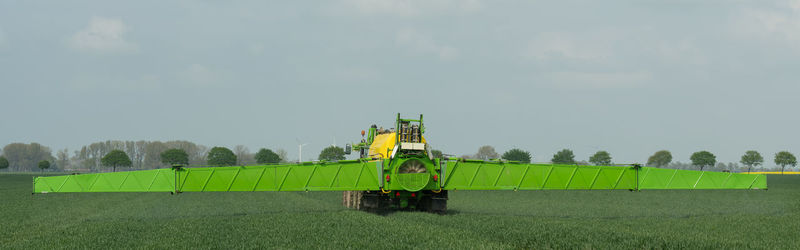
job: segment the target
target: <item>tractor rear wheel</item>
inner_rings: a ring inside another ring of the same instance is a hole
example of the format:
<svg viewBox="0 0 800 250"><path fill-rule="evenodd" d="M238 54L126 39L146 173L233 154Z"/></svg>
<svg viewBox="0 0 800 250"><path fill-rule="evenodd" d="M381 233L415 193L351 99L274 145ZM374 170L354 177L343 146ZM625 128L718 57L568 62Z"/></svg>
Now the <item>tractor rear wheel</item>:
<svg viewBox="0 0 800 250"><path fill-rule="evenodd" d="M381 213L386 212L390 205L390 203L386 196L377 192L365 191L362 194L360 210L373 213Z"/></svg>
<svg viewBox="0 0 800 250"><path fill-rule="evenodd" d="M362 205L362 198L363 196L361 191L343 191L343 196L342 203L344 207L355 209L360 209Z"/></svg>
<svg viewBox="0 0 800 250"><path fill-rule="evenodd" d="M445 214L447 211L447 202L448 198L447 191L445 190L438 193L427 193L425 197L420 200L419 210L426 212L440 214Z"/></svg>

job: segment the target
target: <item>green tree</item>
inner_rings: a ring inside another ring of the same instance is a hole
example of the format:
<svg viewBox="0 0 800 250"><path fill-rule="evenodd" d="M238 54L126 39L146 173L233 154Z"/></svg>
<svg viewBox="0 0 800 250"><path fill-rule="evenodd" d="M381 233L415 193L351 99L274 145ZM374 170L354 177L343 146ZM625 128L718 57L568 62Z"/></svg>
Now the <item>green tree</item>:
<svg viewBox="0 0 800 250"><path fill-rule="evenodd" d="M747 172L751 172L750 171L753 166L758 166L762 164L764 160L763 159L759 152L752 150L748 151L746 151L746 152L741 158L740 163L747 166L748 168Z"/></svg>
<svg viewBox="0 0 800 250"><path fill-rule="evenodd" d="M435 158L443 159L443 152L439 150L431 150L431 155L432 153L434 159Z"/></svg>
<svg viewBox="0 0 800 250"><path fill-rule="evenodd" d="M532 158L531 153L520 149L515 148L505 152L502 156L502 159L513 161L518 161L524 163L530 163Z"/></svg>
<svg viewBox="0 0 800 250"><path fill-rule="evenodd" d="M130 167L132 164L132 162L128 155L122 150L112 150L103 157L102 156L101 162L104 166L108 166L112 167L112 171L115 172L116 167L120 166L123 167Z"/></svg>
<svg viewBox="0 0 800 250"><path fill-rule="evenodd" d="M607 165L611 165L612 161L612 157L610 155L607 151L599 151L594 154L594 155L590 157L589 162L590 162L595 165L602 166Z"/></svg>
<svg viewBox="0 0 800 250"><path fill-rule="evenodd" d="M554 155L551 161L552 163L557 164L575 164L574 155L573 151L568 149L564 149L554 154Z"/></svg>
<svg viewBox="0 0 800 250"><path fill-rule="evenodd" d="M0 156L0 169L4 169L9 167L9 163L8 159L4 158L6 157Z"/></svg>
<svg viewBox="0 0 800 250"><path fill-rule="evenodd" d="M281 160L280 156L276 153L269 149L263 148L261 148L255 155L255 159L258 164L268 164L279 163Z"/></svg>
<svg viewBox="0 0 800 250"><path fill-rule="evenodd" d="M160 154L161 162L168 165L189 165L189 157L185 150L177 148L173 148L165 151Z"/></svg>
<svg viewBox="0 0 800 250"><path fill-rule="evenodd" d="M208 153L207 157L207 161L209 165L220 166L232 166L236 164L237 158L235 154L229 149L225 147L213 147Z"/></svg>
<svg viewBox="0 0 800 250"><path fill-rule="evenodd" d="M781 172L783 175L784 167L788 165L793 167L797 165L797 161L794 155L789 152L785 151L781 151L781 152L776 153L774 161L775 163L776 164L781 166Z"/></svg>
<svg viewBox="0 0 800 250"><path fill-rule="evenodd" d="M648 158L648 162L647 164L648 166L661 167L667 166L672 160L672 156L670 151L664 150L660 150L662 151L658 151Z"/></svg>
<svg viewBox="0 0 800 250"><path fill-rule="evenodd" d="M50 162L45 160L43 160L38 163L38 169L39 167L42 171L43 172L44 170L49 168L50 166Z"/></svg>
<svg viewBox="0 0 800 250"><path fill-rule="evenodd" d="M345 158L344 149L339 147L334 146L330 146L322 150L318 158L320 160L331 161L344 160Z"/></svg>
<svg viewBox="0 0 800 250"><path fill-rule="evenodd" d="M704 167L709 166L714 166L716 163L716 156L711 153L707 151L700 151L693 153L690 158L690 161L691 159L693 165L698 166L699 166L701 171L702 171Z"/></svg>

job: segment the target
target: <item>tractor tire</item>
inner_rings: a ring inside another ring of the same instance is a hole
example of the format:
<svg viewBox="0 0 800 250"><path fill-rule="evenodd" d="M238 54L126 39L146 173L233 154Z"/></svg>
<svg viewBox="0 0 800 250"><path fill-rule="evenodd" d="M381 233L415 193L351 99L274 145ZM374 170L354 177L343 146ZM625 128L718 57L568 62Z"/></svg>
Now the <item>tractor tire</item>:
<svg viewBox="0 0 800 250"><path fill-rule="evenodd" d="M427 211L431 213L439 214L441 215L446 214L447 210L447 206L448 194L446 190L444 190L437 194L432 194L434 195L430 196L430 200L429 207L427 207Z"/></svg>
<svg viewBox="0 0 800 250"><path fill-rule="evenodd" d="M364 191L360 193L361 195L361 201L360 205L359 210L371 213L382 214L386 213L391 205L390 201L387 196L374 191Z"/></svg>
<svg viewBox="0 0 800 250"><path fill-rule="evenodd" d="M361 209L362 197L363 196L361 191L343 191L343 196L342 203L344 207L354 209Z"/></svg>

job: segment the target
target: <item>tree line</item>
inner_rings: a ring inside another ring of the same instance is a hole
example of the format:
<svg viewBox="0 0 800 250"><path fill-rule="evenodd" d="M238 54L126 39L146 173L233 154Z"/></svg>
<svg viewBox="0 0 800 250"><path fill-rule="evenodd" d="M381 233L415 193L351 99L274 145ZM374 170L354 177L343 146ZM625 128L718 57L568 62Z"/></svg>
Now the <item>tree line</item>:
<svg viewBox="0 0 800 250"><path fill-rule="evenodd" d="M717 162L716 156L708 151L702 151L694 152L690 157L690 163L672 162L673 158L671 152L667 150L661 150L656 152L648 158L646 166L662 168L693 169L703 170L707 168L714 168L719 171L745 171L749 172L755 167L763 166L765 160L758 151L752 150L746 151L741 157L739 162L744 166L742 167L735 163L726 163ZM512 148L501 155L497 153L492 146L486 145L479 148L475 154L461 156L461 158L486 160L497 159L501 159L525 163L529 163L533 160L531 153L517 148ZM577 161L572 150L568 149L563 149L553 155L549 162L557 164L598 165L598 166L613 165L611 154L606 151L598 151L589 157L588 161ZM797 159L793 154L787 151L782 151L774 154L773 161L783 172L786 167L797 167ZM441 157L442 153L440 151L432 153L436 156Z"/></svg>
<svg viewBox="0 0 800 250"><path fill-rule="evenodd" d="M92 143L70 153L68 149L63 149L55 152L55 156L50 148L37 143L12 143L3 147L0 156L0 169L8 169L8 171L35 171L47 169L51 171L103 171L109 167L113 169L122 166L137 170L169 167L170 163L163 159L165 152L175 149L179 150L186 154L186 160L182 164L193 165L219 165L209 159L210 153L218 153L221 149L215 150L206 146L187 141L180 140L163 142L159 141L125 141L109 140L101 142ZM270 150L265 148L256 153L251 153L247 147L239 145L232 149L224 148L235 156L233 162L224 162L228 165L239 165L258 164L259 160L257 156L266 154L267 151L278 156L270 155L269 162L285 162L288 154L284 149ZM121 151L131 163L123 162L103 162L103 158L113 152L110 159L121 159ZM42 162L47 162L46 168Z"/></svg>
<svg viewBox="0 0 800 250"><path fill-rule="evenodd" d="M210 148L187 141L121 141L109 140L102 142L96 142L82 147L70 156L68 149L58 150L55 157L50 148L37 143L12 143L3 147L0 157L0 169L8 169L12 171L34 171L38 170L61 171L83 171L92 172L108 170L116 171L119 166L135 170L165 168L174 165L187 165L226 166L282 163L287 161L287 152L282 149L273 150L264 148L253 154L244 146L238 145L231 149L224 147L214 147ZM319 160L336 161L345 159L344 149L336 146L330 146L320 151Z"/></svg>
<svg viewBox="0 0 800 250"><path fill-rule="evenodd" d="M67 149L57 151L54 157L50 148L36 143L13 143L5 146L0 157L0 169L8 169L12 171L57 170L84 171L102 171L110 167L113 172L118 167L125 167L135 169L151 169L168 167L176 164L184 165L231 166L240 165L287 163L287 152L281 149L274 150L262 148L255 154L251 154L246 146L236 145L232 150L225 147L214 147L210 148L187 141L110 141L96 142L82 147L70 156ZM710 169L720 171L750 171L764 165L764 159L758 151L750 150L745 152L738 163L726 163L717 162L716 156L708 151L699 151L692 154L689 163L673 162L672 152L661 149L648 158L646 166L662 168L689 169ZM479 148L475 154L461 156L461 158L486 160L497 159L529 163L534 159L530 152L517 148L513 148L499 155L493 146L486 145ZM614 165L611 155L608 151L598 151L586 161L576 161L573 150L563 149L552 156L549 162L557 164L598 165ZM318 160L335 161L346 159L344 149L336 146L331 146L323 149L318 156ZM781 151L774 155L773 161L783 171L787 166L793 167L797 166L796 156L787 151ZM445 156L440 150L432 150L433 157L440 158Z"/></svg>

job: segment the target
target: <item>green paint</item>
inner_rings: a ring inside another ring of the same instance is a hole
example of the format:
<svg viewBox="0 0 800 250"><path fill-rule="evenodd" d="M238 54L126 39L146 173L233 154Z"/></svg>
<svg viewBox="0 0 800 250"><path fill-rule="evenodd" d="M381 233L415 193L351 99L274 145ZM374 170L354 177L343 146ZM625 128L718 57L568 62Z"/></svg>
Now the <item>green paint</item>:
<svg viewBox="0 0 800 250"><path fill-rule="evenodd" d="M586 190L608 190L613 189L628 190L643 189L767 189L766 175L757 175L688 170L665 169L646 167L642 167L638 170L633 167L605 166L591 166L532 164L474 161L448 161L446 182L444 186L444 190L552 190L563 189Z"/></svg>
<svg viewBox="0 0 800 250"><path fill-rule="evenodd" d="M422 115L417 119L402 119L398 113L395 125L393 146L385 135L376 146L377 125L372 125L366 138L351 147L359 152L360 159L334 162L306 162L294 164L251 166L183 168L179 166L168 169L33 178L33 193L88 192L223 192L284 191L365 191L356 196L357 202L346 199L351 206L367 211L374 209L407 209L441 213L445 212L448 190L631 190L652 189L767 189L766 176L651 168L636 166L587 166L548 164L529 164L517 162L456 159L435 159L430 155L431 147L424 142L423 135L425 129ZM385 154L370 155L371 145L379 151L387 150ZM346 152L352 151L349 143Z"/></svg>
<svg viewBox="0 0 800 250"><path fill-rule="evenodd" d="M590 190L679 189L767 189L766 175L756 175L643 167L637 170L633 167L530 164L488 161L437 160L432 162L426 158L413 158L425 163L428 173L408 174L396 173L399 166L410 158L387 161L383 170L376 168L375 161L346 161L335 163L305 163L282 165L184 168L42 177L34 178L34 193L80 192L199 192L256 191L378 191L382 182L389 176L389 181L383 183L385 190L397 190L401 191L438 190L441 184L443 190L555 190L559 189ZM442 165L433 162L446 163L446 171L442 177ZM445 178L446 183L439 183L441 177Z"/></svg>

